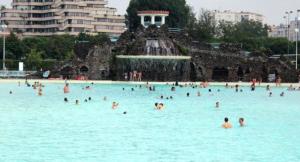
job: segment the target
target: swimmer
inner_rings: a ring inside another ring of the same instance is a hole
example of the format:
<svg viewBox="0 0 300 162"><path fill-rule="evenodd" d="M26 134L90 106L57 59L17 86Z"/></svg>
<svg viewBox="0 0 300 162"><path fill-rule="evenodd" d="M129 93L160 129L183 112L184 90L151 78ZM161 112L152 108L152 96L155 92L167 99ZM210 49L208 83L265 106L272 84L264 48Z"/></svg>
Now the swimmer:
<svg viewBox="0 0 300 162"><path fill-rule="evenodd" d="M150 91L152 91L152 87L150 85L149 90Z"/></svg>
<svg viewBox="0 0 300 162"><path fill-rule="evenodd" d="M269 95L269 97L272 97L272 92L270 92Z"/></svg>
<svg viewBox="0 0 300 162"><path fill-rule="evenodd" d="M280 95L281 97L285 97L283 96L285 95L283 91Z"/></svg>
<svg viewBox="0 0 300 162"><path fill-rule="evenodd" d="M210 90L209 88L209 92L212 92L211 88Z"/></svg>
<svg viewBox="0 0 300 162"><path fill-rule="evenodd" d="M90 97L87 99L90 101L93 99Z"/></svg>
<svg viewBox="0 0 300 162"><path fill-rule="evenodd" d="M42 96L42 88L39 88L38 91L38 95L41 96Z"/></svg>
<svg viewBox="0 0 300 162"><path fill-rule="evenodd" d="M190 93L185 94L187 95L188 98L190 95Z"/></svg>
<svg viewBox="0 0 300 162"><path fill-rule="evenodd" d="M86 90L90 90L92 88L90 86L86 86L85 88Z"/></svg>
<svg viewBox="0 0 300 162"><path fill-rule="evenodd" d="M251 87L251 91L255 91L255 84L252 84Z"/></svg>
<svg viewBox="0 0 300 162"><path fill-rule="evenodd" d="M270 85L267 85L266 90L269 91L270 91Z"/></svg>
<svg viewBox="0 0 300 162"><path fill-rule="evenodd" d="M86 100L85 98L84 102L88 102L87 98Z"/></svg>
<svg viewBox="0 0 300 162"><path fill-rule="evenodd" d="M123 91L125 91L125 88L122 88Z"/></svg>
<svg viewBox="0 0 300 162"><path fill-rule="evenodd" d="M170 99L173 99L172 95L171 97L170 95Z"/></svg>
<svg viewBox="0 0 300 162"><path fill-rule="evenodd" d="M158 110L160 110L164 109L164 105L165 104L161 103L159 104L158 105Z"/></svg>
<svg viewBox="0 0 300 162"><path fill-rule="evenodd" d="M77 105L79 105L79 100L76 100L75 103Z"/></svg>
<svg viewBox="0 0 300 162"><path fill-rule="evenodd" d="M199 98L201 95L201 94L198 90L197 95Z"/></svg>
<svg viewBox="0 0 300 162"><path fill-rule="evenodd" d="M232 128L232 125L230 123L228 118L226 117L224 120L224 124L222 126L223 128L228 129Z"/></svg>
<svg viewBox="0 0 300 162"><path fill-rule="evenodd" d="M214 107L219 108L220 104L219 102L216 102L216 106Z"/></svg>
<svg viewBox="0 0 300 162"><path fill-rule="evenodd" d="M107 101L107 97L106 96L102 99L105 101Z"/></svg>
<svg viewBox="0 0 300 162"><path fill-rule="evenodd" d="M117 109L119 105L118 103L114 102L112 104L112 109Z"/></svg>
<svg viewBox="0 0 300 162"><path fill-rule="evenodd" d="M12 94L12 91L10 91L9 94Z"/></svg>
<svg viewBox="0 0 300 162"><path fill-rule="evenodd" d="M244 126L244 118L239 118L239 122L241 128L242 127Z"/></svg>
<svg viewBox="0 0 300 162"><path fill-rule="evenodd" d="M162 95L161 94L160 99L164 99L164 96Z"/></svg>
<svg viewBox="0 0 300 162"><path fill-rule="evenodd" d="M239 84L235 85L235 89L237 90L234 91L238 92L239 90L239 85L237 85Z"/></svg>
<svg viewBox="0 0 300 162"><path fill-rule="evenodd" d="M240 92L243 92L243 89L240 89Z"/></svg>
<svg viewBox="0 0 300 162"><path fill-rule="evenodd" d="M64 102L68 102L68 100L65 96L64 101Z"/></svg>
<svg viewBox="0 0 300 162"><path fill-rule="evenodd" d="M134 91L134 88L131 88L131 91Z"/></svg>
<svg viewBox="0 0 300 162"><path fill-rule="evenodd" d="M128 113L126 111L122 113L124 114L124 115Z"/></svg>
<svg viewBox="0 0 300 162"><path fill-rule="evenodd" d="M174 86L173 88L172 86L171 91L175 91L176 90Z"/></svg>
<svg viewBox="0 0 300 162"><path fill-rule="evenodd" d="M66 83L64 89L63 89L65 94L70 92L69 85L70 84Z"/></svg>
<svg viewBox="0 0 300 162"><path fill-rule="evenodd" d="M225 86L227 88L229 88L229 84L227 82Z"/></svg>
<svg viewBox="0 0 300 162"><path fill-rule="evenodd" d="M155 109L159 109L158 104L159 103L155 103Z"/></svg>

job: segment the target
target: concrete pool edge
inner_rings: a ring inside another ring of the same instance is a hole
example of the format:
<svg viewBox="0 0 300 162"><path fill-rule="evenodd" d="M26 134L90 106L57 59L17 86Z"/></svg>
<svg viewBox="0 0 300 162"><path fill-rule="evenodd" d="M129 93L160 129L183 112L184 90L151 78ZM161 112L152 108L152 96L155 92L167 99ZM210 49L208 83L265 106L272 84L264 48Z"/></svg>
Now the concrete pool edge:
<svg viewBox="0 0 300 162"><path fill-rule="evenodd" d="M135 84L133 85L140 84L145 84L148 82L137 82L121 81L117 81L105 80L107 81L101 80L69 80L66 82L73 84L77 84L92 83L92 82L96 84ZM231 86L238 84L238 85L243 86L249 86L252 84L249 82L209 82L209 85L214 86L223 86L227 83ZM53 84L64 84L65 82L65 80L52 80L34 79L28 79L29 82L37 82ZM16 83L20 82L23 83L25 82L25 79L0 79L0 84L7 83ZM300 83L283 83L282 82L281 87L287 87L291 85L298 87L300 87ZM175 83L173 82L149 82L149 84L160 85L164 85L168 83L171 84ZM272 86L276 86L276 84L274 83L261 83L261 84L257 86L265 86L269 85ZM202 82L178 82L181 84L186 84L193 83L198 85Z"/></svg>

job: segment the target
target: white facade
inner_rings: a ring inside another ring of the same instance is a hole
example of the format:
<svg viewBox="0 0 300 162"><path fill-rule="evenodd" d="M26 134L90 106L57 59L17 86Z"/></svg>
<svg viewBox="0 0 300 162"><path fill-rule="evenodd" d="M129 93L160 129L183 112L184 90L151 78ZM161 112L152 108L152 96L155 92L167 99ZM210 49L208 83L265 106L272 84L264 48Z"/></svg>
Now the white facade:
<svg viewBox="0 0 300 162"><path fill-rule="evenodd" d="M264 23L265 19L263 15L257 13L247 12L235 12L227 10L223 11L219 11L215 10L216 11L212 11L212 15L214 19L217 24L222 21L234 23L234 24L240 22L244 20L255 21L259 22Z"/></svg>
<svg viewBox="0 0 300 162"><path fill-rule="evenodd" d="M165 24L166 20L166 16L167 18L169 15L169 11L155 11L150 10L146 11L138 11L138 15L141 19L141 25L145 26L143 27L148 27L150 25L155 25L159 27ZM148 21L144 19L148 18Z"/></svg>
<svg viewBox="0 0 300 162"><path fill-rule="evenodd" d="M116 14L116 9L107 7L107 0L13 0L11 9L5 9L0 11L1 13L0 21L6 23L8 26L8 31L20 33L24 36L44 36L62 34L69 34L76 35L83 32L94 34L99 33L106 33L111 36L117 36L125 31L125 16Z"/></svg>
<svg viewBox="0 0 300 162"><path fill-rule="evenodd" d="M290 24L289 30L287 25L280 24L282 25L277 26L273 26L269 32L269 37L280 38L287 38L291 41L296 41L297 35L296 31L297 27L297 21L291 21ZM298 32L298 41L300 41L300 35ZM300 21L298 21L298 27L299 25L298 30L300 27Z"/></svg>

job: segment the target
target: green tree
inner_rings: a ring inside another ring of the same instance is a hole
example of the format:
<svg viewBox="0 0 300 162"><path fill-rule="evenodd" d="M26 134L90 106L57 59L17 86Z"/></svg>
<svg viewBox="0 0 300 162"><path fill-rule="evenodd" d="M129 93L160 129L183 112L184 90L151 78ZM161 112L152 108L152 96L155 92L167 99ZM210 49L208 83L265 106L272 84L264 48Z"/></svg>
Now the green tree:
<svg viewBox="0 0 300 162"><path fill-rule="evenodd" d="M1 5L0 7L0 11L3 10L7 9L6 8L5 5Z"/></svg>
<svg viewBox="0 0 300 162"><path fill-rule="evenodd" d="M93 49L93 47L105 44L110 44L111 42L109 37L105 34L99 33L96 35L95 36L86 34L84 33L80 33L77 37L75 42L76 42L74 49L74 53L77 54L75 55L82 59L85 59L89 52L92 47Z"/></svg>
<svg viewBox="0 0 300 162"><path fill-rule="evenodd" d="M264 41L268 36L268 27L259 22L255 21L249 21L245 20L235 24L230 23L226 22L219 22L218 29L218 33L220 40L220 41L230 43L241 43L244 50L253 51L258 50L264 47Z"/></svg>
<svg viewBox="0 0 300 162"><path fill-rule="evenodd" d="M287 54L288 49L288 45L289 41L288 42L287 38L266 38L264 41L264 46L266 49L270 49L272 52L272 54ZM291 47L292 49L292 45L290 45Z"/></svg>
<svg viewBox="0 0 300 162"><path fill-rule="evenodd" d="M189 34L190 34L194 40L196 40L200 42L209 42L214 39L214 38L216 34L216 25L214 20L210 13L210 11L203 9L201 9L199 16L199 18L195 21L193 22L195 23L192 30L191 29Z"/></svg>
<svg viewBox="0 0 300 162"><path fill-rule="evenodd" d="M34 70L36 70L42 66L42 62L43 60L42 58L43 52L38 51L35 49L31 49L29 53L26 55L26 59L25 61L27 69Z"/></svg>
<svg viewBox="0 0 300 162"><path fill-rule="evenodd" d="M6 38L6 58L11 59L19 60L20 59L24 56L24 47L22 42L15 34L11 32L9 36L7 37ZM2 45L1 46L2 48Z"/></svg>
<svg viewBox="0 0 300 162"><path fill-rule="evenodd" d="M138 14L138 11L147 10L165 10L170 11L170 15L168 16L166 20L166 24L170 27L177 27L182 28L186 27L186 26L189 21L189 16L191 11L190 7L186 4L186 0L131 0L127 9L127 15L126 15L129 25L130 30L135 30L140 24L140 19L137 14Z"/></svg>

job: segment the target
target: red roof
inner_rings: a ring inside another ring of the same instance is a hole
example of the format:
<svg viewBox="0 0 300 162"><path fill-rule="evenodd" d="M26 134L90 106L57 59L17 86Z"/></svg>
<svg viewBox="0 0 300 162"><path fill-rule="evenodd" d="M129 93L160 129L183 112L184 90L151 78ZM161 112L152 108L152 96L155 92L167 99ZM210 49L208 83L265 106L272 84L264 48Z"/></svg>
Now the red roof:
<svg viewBox="0 0 300 162"><path fill-rule="evenodd" d="M145 11L138 11L138 14L165 14L169 15L170 12L168 11L164 11L160 10L162 11L156 10L147 10Z"/></svg>

